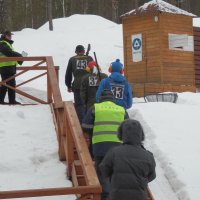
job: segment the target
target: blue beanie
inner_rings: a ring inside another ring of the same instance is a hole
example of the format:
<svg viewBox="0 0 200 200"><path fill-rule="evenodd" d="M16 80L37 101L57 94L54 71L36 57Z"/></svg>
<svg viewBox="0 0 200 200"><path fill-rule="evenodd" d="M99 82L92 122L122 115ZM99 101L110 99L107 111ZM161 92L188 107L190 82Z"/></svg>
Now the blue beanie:
<svg viewBox="0 0 200 200"><path fill-rule="evenodd" d="M120 59L116 59L116 61L111 63L112 71L113 72L120 72L122 70L123 66L123 65L120 61Z"/></svg>

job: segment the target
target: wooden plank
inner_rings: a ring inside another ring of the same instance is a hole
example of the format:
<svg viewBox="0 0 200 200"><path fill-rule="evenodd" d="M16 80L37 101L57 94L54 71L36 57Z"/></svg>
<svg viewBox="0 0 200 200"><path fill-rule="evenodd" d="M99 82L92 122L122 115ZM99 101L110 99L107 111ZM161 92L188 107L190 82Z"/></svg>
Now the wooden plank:
<svg viewBox="0 0 200 200"><path fill-rule="evenodd" d="M30 82L39 78L47 74L47 72L45 72L43 73L28 80L16 85L15 87L17 88L18 87ZM47 103L52 103L50 102L49 102Z"/></svg>
<svg viewBox="0 0 200 200"><path fill-rule="evenodd" d="M17 66L17 70L30 70L28 71L37 70L35 71L42 70L47 70L47 66L38 66L34 67L30 66ZM59 70L59 66L55 66L53 67L57 70Z"/></svg>
<svg viewBox="0 0 200 200"><path fill-rule="evenodd" d="M4 83L5 82L0 82L0 86L1 85L7 86L6 87L11 89L15 91L17 93L28 98L33 100L39 103L43 104L47 104L48 103L38 98L31 95L20 90L9 85Z"/></svg>
<svg viewBox="0 0 200 200"><path fill-rule="evenodd" d="M0 62L13 61L43 61L43 64L45 62L46 58L47 57L1 57L0 60Z"/></svg>
<svg viewBox="0 0 200 200"><path fill-rule="evenodd" d="M64 122L65 123L64 117L65 117L64 113L64 109L62 108L55 108L55 104L54 106L54 110L55 114L58 127L58 137L59 151L58 149L59 157L60 161L64 161L66 160L66 156L64 151L63 140L64 135L65 137L65 132L63 132L67 130L63 129L64 124L63 126Z"/></svg>
<svg viewBox="0 0 200 200"><path fill-rule="evenodd" d="M67 115L67 120L68 118L70 128L73 138L77 151L79 154L79 158L82 165L83 166L84 166L83 170L84 176L85 176L87 185L99 185L99 181L97 178L96 172L93 165L92 159L91 159L87 144L83 135L83 133L73 104L72 102L65 102L65 107Z"/></svg>
<svg viewBox="0 0 200 200"><path fill-rule="evenodd" d="M52 91L53 95L54 103L55 108L63 107L63 104L61 95L58 83L58 80L56 74L52 57L46 57L46 60L48 68L48 75L51 86Z"/></svg>
<svg viewBox="0 0 200 200"><path fill-rule="evenodd" d="M84 194L99 193L101 192L101 188L96 186L81 186L77 187L70 187L54 188L36 189L29 190L25 190L7 191L0 191L0 199L7 199L18 198L33 197L52 196L64 195L75 194Z"/></svg>
<svg viewBox="0 0 200 200"><path fill-rule="evenodd" d="M52 102L50 105L51 111L53 118L53 120L56 132L57 137L57 141L59 137L59 133L58 129L59 131L57 122L56 118L56 114L53 107L53 106Z"/></svg>

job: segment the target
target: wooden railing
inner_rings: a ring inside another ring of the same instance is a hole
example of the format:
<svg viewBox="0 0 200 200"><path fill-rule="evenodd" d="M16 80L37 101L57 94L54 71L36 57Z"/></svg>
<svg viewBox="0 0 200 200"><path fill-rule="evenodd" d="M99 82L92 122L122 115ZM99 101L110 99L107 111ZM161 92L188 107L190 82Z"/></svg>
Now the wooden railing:
<svg viewBox="0 0 200 200"><path fill-rule="evenodd" d="M72 181L74 187L54 188L24 190L10 191L0 191L0 199L6 199L19 198L32 197L51 196L66 195L75 194L79 200L100 200L101 187L91 158L89 152L87 144L75 111L74 106L72 102L63 102L59 88L57 68L54 65L52 57L28 57L24 58L0 58L0 62L3 61L35 61L39 62L31 66L26 66L18 67L19 73L9 79L15 78L31 70L45 70L47 71L37 76L23 82L19 84L14 88L6 84L6 82L8 79L0 83L0 85L4 85L14 90L18 93L39 103L51 104L51 107L57 136L59 148L59 157L61 161L66 161L67 167L67 175ZM32 95L26 93L18 89L18 87L36 79L47 74L47 101L42 100ZM153 197L149 189L148 192L148 200L153 200Z"/></svg>
<svg viewBox="0 0 200 200"><path fill-rule="evenodd" d="M95 171L93 163L91 159L85 139L81 128L72 102L63 102L59 88L58 81L58 74L54 65L52 57L37 57L15 58L7 58L0 58L0 62L3 61L37 61L37 63L32 66L24 66L16 68L21 71L14 76L4 81L0 82L0 84L10 88L14 90L18 93L39 103L46 104L51 104L57 136L59 148L59 157L61 161L66 161L67 174L72 181L74 187L55 188L37 189L28 190L6 191L0 191L0 199L6 199L19 198L30 197L53 196L75 194L79 200L89 199L100 200L101 187ZM18 89L18 87L36 79L47 74L47 101L45 101ZM23 82L19 84L14 88L6 84L7 81L17 77L31 70L45 70L47 71L37 76Z"/></svg>
<svg viewBox="0 0 200 200"><path fill-rule="evenodd" d="M56 98L55 101L56 105L63 101L55 96L61 96L60 91L56 91L55 95L52 92L52 87L55 87L54 85L52 86L52 82L59 84L58 83L57 78L58 73L55 72L58 71L58 67L54 67L53 61L51 57L29 57L23 58L21 57L17 58L13 58L3 57L5 58L0 58L0 62L3 61L17 61L15 60L22 61L33 61L37 63L31 66L25 66L17 67L17 70L21 71L19 72L13 76L5 80L0 82L0 85L3 85L9 88L14 90L19 94L32 100L38 103L47 104L52 103L53 100L52 97ZM47 94L47 100L45 101L23 91L19 89L18 88L18 87L30 82L41 77L47 75L47 90L46 88ZM38 71L46 71L45 72L32 78L25 81L19 84L17 84L15 88L7 84L6 82L13 79L18 77L26 73L26 72L33 71ZM46 64L46 66L41 66L42 64Z"/></svg>

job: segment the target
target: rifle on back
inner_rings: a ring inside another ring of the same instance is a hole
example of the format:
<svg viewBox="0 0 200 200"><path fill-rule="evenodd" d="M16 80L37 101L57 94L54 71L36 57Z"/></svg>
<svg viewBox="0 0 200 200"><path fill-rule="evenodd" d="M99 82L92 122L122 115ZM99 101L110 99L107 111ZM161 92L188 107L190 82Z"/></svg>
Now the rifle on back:
<svg viewBox="0 0 200 200"><path fill-rule="evenodd" d="M100 83L101 81L100 71L99 67L96 55L95 51L94 53L94 56L97 67L99 79Z"/></svg>

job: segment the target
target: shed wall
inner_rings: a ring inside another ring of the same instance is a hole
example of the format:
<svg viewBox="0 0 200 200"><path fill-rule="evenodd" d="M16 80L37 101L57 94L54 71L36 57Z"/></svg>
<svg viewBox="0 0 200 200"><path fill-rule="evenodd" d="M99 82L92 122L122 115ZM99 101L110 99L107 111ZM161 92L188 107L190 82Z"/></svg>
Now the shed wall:
<svg viewBox="0 0 200 200"><path fill-rule="evenodd" d="M130 17L123 20L124 46L124 50L125 74L130 83L140 83L151 82L156 83L160 82L160 41L158 38L160 37L159 24L154 22L154 16L133 16L135 17ZM133 62L132 51L132 43L131 39L132 35L142 33L142 57L143 57L141 62Z"/></svg>
<svg viewBox="0 0 200 200"><path fill-rule="evenodd" d="M164 13L160 15L161 27L162 37L161 35L162 43L162 82L164 83L168 83L180 85L194 85L194 77L195 73L194 69L194 52L189 51L177 50L173 50L169 49L168 44L168 33L179 34L186 34L190 36L194 35L193 34L193 31L192 18L187 16L177 15L172 15Z"/></svg>
<svg viewBox="0 0 200 200"><path fill-rule="evenodd" d="M195 58L195 79L196 87L200 88L200 27L194 27L194 42Z"/></svg>

